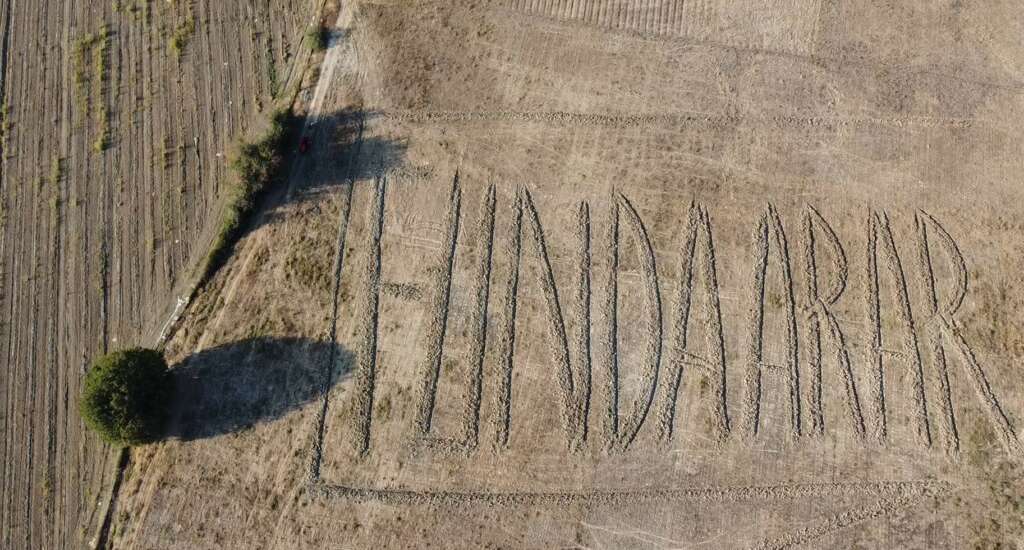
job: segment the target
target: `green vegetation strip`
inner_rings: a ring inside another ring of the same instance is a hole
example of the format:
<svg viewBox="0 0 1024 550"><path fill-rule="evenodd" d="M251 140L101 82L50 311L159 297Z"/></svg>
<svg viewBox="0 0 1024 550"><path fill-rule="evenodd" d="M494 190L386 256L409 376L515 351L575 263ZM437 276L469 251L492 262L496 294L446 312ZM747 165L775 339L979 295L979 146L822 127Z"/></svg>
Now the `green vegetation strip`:
<svg viewBox="0 0 1024 550"><path fill-rule="evenodd" d="M236 176L236 181L231 190L221 220L219 230L204 264L198 286L202 286L227 260L239 238L243 235L245 227L250 217L255 213L258 200L275 182L282 178L281 169L294 120L291 109L286 108L275 111L271 116L270 126L264 135L255 141L241 144L230 165Z"/></svg>
<svg viewBox="0 0 1024 550"><path fill-rule="evenodd" d="M73 50L75 97L75 104L83 119L87 119L92 100L96 102L95 108L96 137L92 147L95 152L100 153L110 146L110 114L104 95L110 70L110 44L112 33L107 25L103 25L98 32L83 36L75 40ZM89 59L91 55L92 60L91 73L89 69Z"/></svg>
<svg viewBox="0 0 1024 550"><path fill-rule="evenodd" d="M175 28L173 33L168 42L168 46L176 55L180 61L184 50L190 42L191 38L195 31L195 19L191 12L191 5L188 14L184 21Z"/></svg>

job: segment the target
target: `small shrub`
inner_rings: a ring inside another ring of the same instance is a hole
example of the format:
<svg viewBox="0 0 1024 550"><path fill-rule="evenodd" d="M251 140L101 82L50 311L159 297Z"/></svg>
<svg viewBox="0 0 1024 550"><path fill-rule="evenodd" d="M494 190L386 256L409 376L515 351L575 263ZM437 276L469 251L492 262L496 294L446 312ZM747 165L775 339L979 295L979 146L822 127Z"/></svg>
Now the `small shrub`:
<svg viewBox="0 0 1024 550"><path fill-rule="evenodd" d="M135 348L108 354L96 360L85 378L80 404L80 412L86 424L106 441L115 445L134 445L153 441L161 436L167 419L173 383L163 356L155 350Z"/></svg>
<svg viewBox="0 0 1024 550"><path fill-rule="evenodd" d="M307 46L312 50L316 52L322 51L326 49L328 41L328 35L327 30L322 26L318 26L308 31L305 38Z"/></svg>
<svg viewBox="0 0 1024 550"><path fill-rule="evenodd" d="M188 45L195 31L195 20L190 12L188 17L174 29L173 33L168 40L168 47L177 55L179 61L185 49Z"/></svg>

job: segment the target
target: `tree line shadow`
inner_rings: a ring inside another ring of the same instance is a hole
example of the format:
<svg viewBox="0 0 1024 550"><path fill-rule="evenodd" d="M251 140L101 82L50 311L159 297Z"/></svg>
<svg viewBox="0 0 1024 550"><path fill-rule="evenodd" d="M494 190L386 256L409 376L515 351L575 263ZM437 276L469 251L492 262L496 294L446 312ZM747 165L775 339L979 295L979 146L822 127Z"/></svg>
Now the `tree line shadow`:
<svg viewBox="0 0 1024 550"><path fill-rule="evenodd" d="M300 153L300 160L310 161L301 167L307 170L299 174L305 189L316 189L326 186L343 184L353 180L369 179L404 163L408 146L405 141L376 134L370 123L380 113L361 109L344 109L318 118L310 122L306 133L310 146L306 153Z"/></svg>
<svg viewBox="0 0 1024 550"><path fill-rule="evenodd" d="M315 193L352 182L372 179L404 164L408 147L406 141L381 134L371 122L379 113L360 109L344 109L307 122L305 137L298 138L295 152L289 170L289 177L298 184L293 186L302 193Z"/></svg>
<svg viewBox="0 0 1024 550"><path fill-rule="evenodd" d="M265 205L260 226L278 221L289 204L306 202L314 205L323 194L332 192L343 185L371 180L404 164L408 146L404 141L373 133L370 122L380 113L361 109L344 109L315 118L293 117L288 147L285 152L285 161L275 184L277 191Z"/></svg>

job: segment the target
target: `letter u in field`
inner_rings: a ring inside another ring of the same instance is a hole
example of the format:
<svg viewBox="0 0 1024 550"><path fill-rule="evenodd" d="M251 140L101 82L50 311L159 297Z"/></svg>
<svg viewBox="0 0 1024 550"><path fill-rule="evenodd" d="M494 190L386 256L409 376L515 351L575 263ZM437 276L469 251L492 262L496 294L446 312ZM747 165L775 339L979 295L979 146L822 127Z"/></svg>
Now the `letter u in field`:
<svg viewBox="0 0 1024 550"><path fill-rule="evenodd" d="M439 263L435 270L426 335L426 355L421 367L422 381L418 413L416 419L416 436L422 441L434 444L440 443L447 450L461 449L467 451L474 449L478 446L484 361L487 344L487 322L493 249L496 197L494 186L489 186L481 204L475 235L476 258L472 260L471 311L469 322L469 349L463 360L470 362L465 367L466 400L460 415L461 433L459 438L438 438L434 432L434 417L448 330L455 266L462 221L461 211L462 191L457 173L452 184Z"/></svg>

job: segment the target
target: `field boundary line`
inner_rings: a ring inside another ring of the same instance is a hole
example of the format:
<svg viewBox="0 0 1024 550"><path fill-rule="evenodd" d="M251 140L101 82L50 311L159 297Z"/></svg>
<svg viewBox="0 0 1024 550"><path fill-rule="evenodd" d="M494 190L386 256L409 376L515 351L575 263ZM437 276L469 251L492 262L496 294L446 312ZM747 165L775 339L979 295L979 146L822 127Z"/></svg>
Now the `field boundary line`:
<svg viewBox="0 0 1024 550"><path fill-rule="evenodd" d="M728 126L740 124L762 124L783 127L862 127L866 128L885 127L940 127L963 128L970 127L977 121L973 118L912 116L906 117L834 117L812 116L744 116L694 112L655 112L591 113L567 111L457 111L398 110L375 112L369 115L391 121L420 124L445 124L483 122L537 123L559 126L633 127L656 126L682 126L695 125Z"/></svg>
<svg viewBox="0 0 1024 550"><path fill-rule="evenodd" d="M509 506L547 504L561 505L586 504L621 505L664 502L698 502L705 503L724 502L779 501L852 496L869 496L895 500L944 495L951 491L953 487L945 481L927 480L865 482L810 483L742 486L704 486L669 489L597 490L583 491L512 491L498 492L442 489L432 490L362 487L330 484L316 478L306 486L310 494L330 500L361 503L374 502L395 505L425 505L448 506L472 505Z"/></svg>

